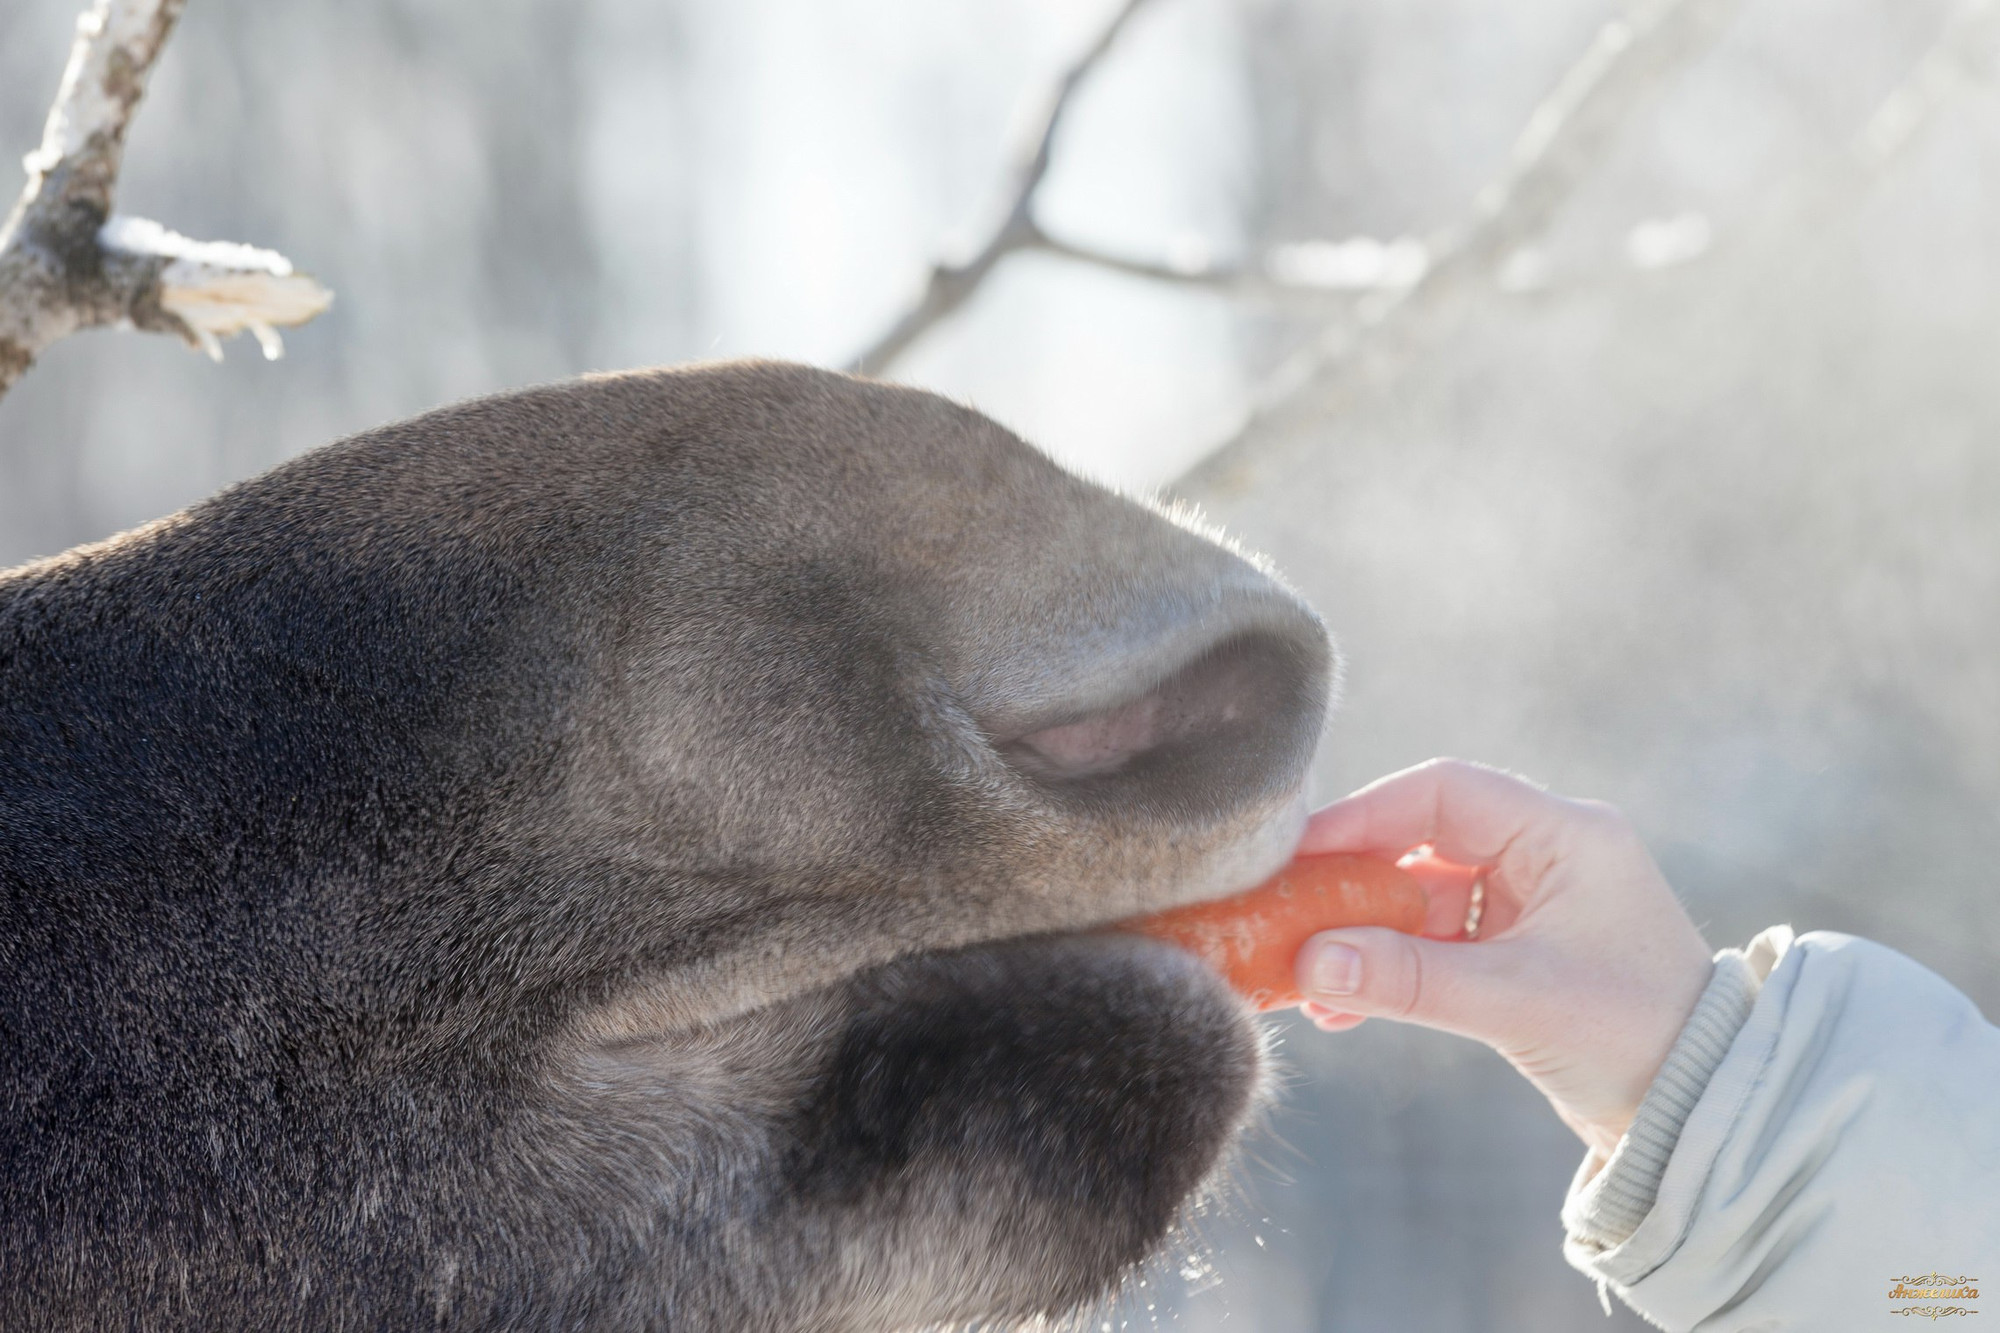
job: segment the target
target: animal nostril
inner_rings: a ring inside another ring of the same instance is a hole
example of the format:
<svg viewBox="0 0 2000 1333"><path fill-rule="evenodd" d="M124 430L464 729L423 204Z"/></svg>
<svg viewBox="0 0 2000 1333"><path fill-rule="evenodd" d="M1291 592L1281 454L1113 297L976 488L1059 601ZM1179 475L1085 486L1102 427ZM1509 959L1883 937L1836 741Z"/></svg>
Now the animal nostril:
<svg viewBox="0 0 2000 1333"><path fill-rule="evenodd" d="M1132 698L997 742L997 749L1017 770L1063 796L1173 798L1175 804L1216 813L1296 780L1316 740L1324 703L1326 650L1323 640L1257 630L1226 640Z"/></svg>
<svg viewBox="0 0 2000 1333"><path fill-rule="evenodd" d="M1161 743L1167 722L1165 702L1157 689L1139 698L1076 721L1054 726L1024 736L1016 743L1023 758L1032 757L1048 776L1082 777L1110 771Z"/></svg>

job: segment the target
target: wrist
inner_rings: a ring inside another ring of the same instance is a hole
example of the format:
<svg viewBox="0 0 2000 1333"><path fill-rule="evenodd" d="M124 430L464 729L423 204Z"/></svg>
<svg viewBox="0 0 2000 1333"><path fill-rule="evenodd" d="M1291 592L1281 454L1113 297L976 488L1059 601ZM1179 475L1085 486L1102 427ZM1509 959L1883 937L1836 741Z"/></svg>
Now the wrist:
<svg viewBox="0 0 2000 1333"><path fill-rule="evenodd" d="M1716 966L1707 946L1690 928L1686 946L1678 951L1672 967L1664 971L1651 996L1633 1007L1645 1020L1627 1043L1619 1104L1598 1122L1600 1133L1610 1135L1606 1155L1626 1133L1686 1029L1713 978Z"/></svg>
<svg viewBox="0 0 2000 1333"><path fill-rule="evenodd" d="M1562 1214L1572 1242L1597 1252L1623 1243L1652 1208L1660 1182L1679 1142L1680 1134L1755 1003L1762 977L1737 950L1726 950L1717 956L1697 1003L1624 1134L1608 1149L1586 1137L1592 1151L1574 1181Z"/></svg>
<svg viewBox="0 0 2000 1333"><path fill-rule="evenodd" d="M1710 984L1715 966L1703 945L1696 941L1697 957L1685 951L1645 994L1608 992L1598 1002L1597 1012L1625 1016L1625 1021L1599 1033L1595 1049L1580 1068L1595 1075L1588 1080L1589 1095L1570 1100L1562 1116L1588 1149L1599 1158L1608 1158L1626 1135Z"/></svg>

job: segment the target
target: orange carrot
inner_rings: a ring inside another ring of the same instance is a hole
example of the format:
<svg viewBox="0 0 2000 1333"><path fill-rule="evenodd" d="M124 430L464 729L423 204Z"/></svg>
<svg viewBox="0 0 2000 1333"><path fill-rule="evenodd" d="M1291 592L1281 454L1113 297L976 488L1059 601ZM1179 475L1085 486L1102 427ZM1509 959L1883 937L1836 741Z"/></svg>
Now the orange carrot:
<svg viewBox="0 0 2000 1333"><path fill-rule="evenodd" d="M1295 982L1294 960L1305 941L1321 930L1352 926L1385 926L1415 935L1424 928L1428 894L1414 877L1387 861L1357 855L1331 854L1300 857L1261 885L1227 898L1198 902L1117 923L1117 927L1179 946L1204 960L1262 1012L1298 1004L1303 998Z"/></svg>

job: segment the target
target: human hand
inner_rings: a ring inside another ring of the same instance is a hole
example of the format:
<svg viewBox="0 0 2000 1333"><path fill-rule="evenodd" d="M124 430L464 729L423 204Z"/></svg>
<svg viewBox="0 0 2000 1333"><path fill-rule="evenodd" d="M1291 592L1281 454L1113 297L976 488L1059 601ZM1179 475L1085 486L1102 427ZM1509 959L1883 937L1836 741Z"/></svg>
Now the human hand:
<svg viewBox="0 0 2000 1333"><path fill-rule="evenodd" d="M1314 814L1300 843L1299 854L1350 852L1398 858L1433 892L1425 938L1378 928L1350 928L1317 934L1301 949L1296 965L1309 1016L1327 1031L1350 1028L1371 1015L1398 1019L1474 1038L1498 1050L1547 1097L1558 1114L1600 1156L1610 1155L1710 979L1711 952L1628 821L1611 805L1556 796L1499 771L1455 760L1435 760L1380 780ZM1476 941L1460 939L1473 877L1467 867L1487 868L1484 912Z"/></svg>

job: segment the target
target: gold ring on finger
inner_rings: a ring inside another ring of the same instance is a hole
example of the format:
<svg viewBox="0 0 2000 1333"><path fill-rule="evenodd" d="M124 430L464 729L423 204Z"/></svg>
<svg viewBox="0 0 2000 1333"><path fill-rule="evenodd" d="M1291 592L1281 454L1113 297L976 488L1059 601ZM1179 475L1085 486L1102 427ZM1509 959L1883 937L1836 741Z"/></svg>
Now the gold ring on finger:
<svg viewBox="0 0 2000 1333"><path fill-rule="evenodd" d="M1463 920L1461 936L1464 941L1477 940L1484 913L1488 870L1483 867L1472 881L1466 912Z"/></svg>

